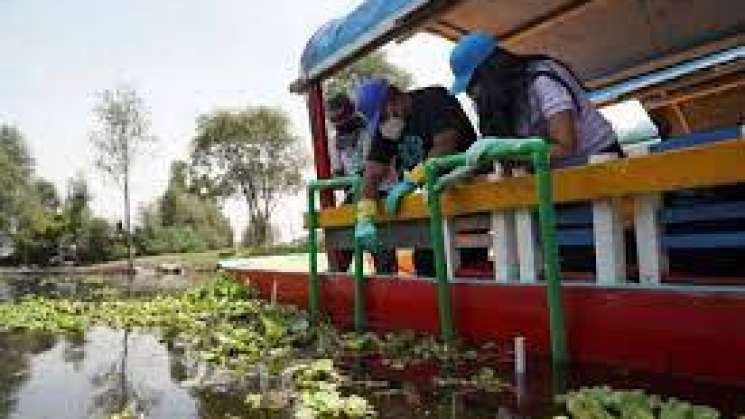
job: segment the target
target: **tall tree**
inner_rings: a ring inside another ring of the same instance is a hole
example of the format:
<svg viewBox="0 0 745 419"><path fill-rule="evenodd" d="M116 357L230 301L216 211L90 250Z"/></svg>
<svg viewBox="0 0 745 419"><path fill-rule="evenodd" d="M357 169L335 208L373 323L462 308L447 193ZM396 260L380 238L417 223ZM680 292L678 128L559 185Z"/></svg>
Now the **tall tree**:
<svg viewBox="0 0 745 419"><path fill-rule="evenodd" d="M383 77L393 84L402 89L408 89L412 84L412 75L407 71L388 61L387 57L383 51L377 51L367 55L330 78L325 84L324 89L327 96L331 96L335 94L342 93L352 94L355 87L362 80L373 77Z"/></svg>
<svg viewBox="0 0 745 419"><path fill-rule="evenodd" d="M29 193L29 183L33 170L33 162L25 139L21 132L15 126L0 124L0 186L0 232L8 232L16 229L18 221L18 213L22 208L21 204L23 196Z"/></svg>
<svg viewBox="0 0 745 419"><path fill-rule="evenodd" d="M123 187L124 202L125 232L128 254L128 265L130 273L134 270L131 232L130 187L129 180L133 162L139 154L144 151L144 146L155 141L155 137L149 134L150 126L149 113L145 106L143 101L134 89L128 88L118 88L114 90L106 90L101 93L99 102L95 109L95 117L96 127L91 134L91 140L97 152L96 164L98 168L109 175Z"/></svg>
<svg viewBox="0 0 745 419"><path fill-rule="evenodd" d="M257 245L269 244L271 215L281 197L298 191L302 183L301 170L307 160L297 138L290 131L290 119L283 110L260 106L236 111L219 111L200 117L197 122L197 135L193 140L192 165L198 178L205 179L204 185L208 185L221 196L239 195L245 200L249 213L250 243Z"/></svg>
<svg viewBox="0 0 745 419"><path fill-rule="evenodd" d="M171 174L168 186L162 197L155 203L141 209L142 226L137 230L136 237L138 246L145 254L156 254L168 252L192 252L223 248L232 244L233 233L228 220L222 213L215 198L206 193L195 192L188 165L182 161L174 161L171 166Z"/></svg>

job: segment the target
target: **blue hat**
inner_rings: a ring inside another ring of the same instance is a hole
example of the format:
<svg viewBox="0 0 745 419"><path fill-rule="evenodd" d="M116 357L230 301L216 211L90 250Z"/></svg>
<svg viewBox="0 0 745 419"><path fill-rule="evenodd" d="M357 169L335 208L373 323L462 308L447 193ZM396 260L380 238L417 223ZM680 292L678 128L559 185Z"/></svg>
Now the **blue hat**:
<svg viewBox="0 0 745 419"><path fill-rule="evenodd" d="M369 79L362 82L356 89L356 106L358 111L362 114L366 121L367 128L371 135L375 134L378 128L380 121L382 108L388 96L390 84L384 79Z"/></svg>
<svg viewBox="0 0 745 419"><path fill-rule="evenodd" d="M493 35L483 32L471 32L461 38L451 52L450 57L450 66L455 79L450 92L455 95L465 92L470 82L476 68L485 61L498 46L498 41Z"/></svg>

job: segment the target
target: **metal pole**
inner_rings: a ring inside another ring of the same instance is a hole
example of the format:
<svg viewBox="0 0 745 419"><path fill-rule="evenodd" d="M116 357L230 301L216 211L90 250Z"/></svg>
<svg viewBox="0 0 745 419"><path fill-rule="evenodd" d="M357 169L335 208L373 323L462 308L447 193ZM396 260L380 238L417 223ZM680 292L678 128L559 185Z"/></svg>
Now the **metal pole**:
<svg viewBox="0 0 745 419"><path fill-rule="evenodd" d="M361 177L350 177L327 178L310 181L307 188L308 216L308 228L309 232L308 243L308 248L310 270L309 281L309 310L312 322L316 323L320 317L320 281L318 271L317 259L318 249L316 233L318 226L318 214L315 209L315 191L337 189L352 186L354 195L358 198L361 190ZM365 305L363 259L362 248L357 240L354 240L354 316L355 330L362 333L365 328L366 316Z"/></svg>
<svg viewBox="0 0 745 419"><path fill-rule="evenodd" d="M440 202L440 195L436 188L437 174L433 164L425 164L426 182L425 186L428 198L427 202L430 214L430 229L434 258L437 288L439 319L442 339L446 342L452 342L455 337L455 333L452 316L449 278L447 276L447 269L445 257L445 249L443 240L442 219L442 214Z"/></svg>
<svg viewBox="0 0 745 419"><path fill-rule="evenodd" d="M540 224L546 276L547 297L549 312L549 320L553 365L566 365L569 361L569 357L567 347L562 303L559 264L559 257L556 236L556 220L552 194L552 182L550 170L548 151L544 149L533 152Z"/></svg>
<svg viewBox="0 0 745 419"><path fill-rule="evenodd" d="M317 218L317 214L315 210L315 189L312 185L307 188L308 218L308 247L310 276L309 277L309 298L308 307L312 323L317 323L319 319L320 299L320 286L318 274L316 232L318 222Z"/></svg>
<svg viewBox="0 0 745 419"><path fill-rule="evenodd" d="M354 314L355 318L355 330L360 333L364 332L366 325L366 312L364 286L365 284L362 247L358 239L354 238L354 274L355 292L354 290L355 308ZM361 195L362 179L358 176L353 183L353 192L356 202Z"/></svg>

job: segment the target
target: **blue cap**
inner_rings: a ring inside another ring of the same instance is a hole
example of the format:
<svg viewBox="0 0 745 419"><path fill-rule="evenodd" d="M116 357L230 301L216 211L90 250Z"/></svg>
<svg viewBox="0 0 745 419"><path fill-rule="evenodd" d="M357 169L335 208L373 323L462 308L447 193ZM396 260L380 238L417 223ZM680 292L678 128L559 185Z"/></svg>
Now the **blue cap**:
<svg viewBox="0 0 745 419"><path fill-rule="evenodd" d="M375 134L380 123L382 108L388 96L390 84L384 79L369 79L364 81L356 88L356 105L357 109L363 116L366 121L366 125L368 130L371 135Z"/></svg>
<svg viewBox="0 0 745 419"><path fill-rule="evenodd" d="M455 95L465 92L477 67L487 59L498 46L498 40L492 35L485 32L471 32L461 38L451 52L450 57L450 66L455 79L450 92Z"/></svg>

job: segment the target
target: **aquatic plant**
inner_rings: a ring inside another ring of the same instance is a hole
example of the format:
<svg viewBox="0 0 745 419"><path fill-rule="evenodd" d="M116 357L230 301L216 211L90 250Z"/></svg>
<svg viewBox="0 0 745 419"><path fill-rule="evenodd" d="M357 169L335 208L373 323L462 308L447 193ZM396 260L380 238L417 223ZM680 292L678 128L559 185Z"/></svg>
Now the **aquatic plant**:
<svg viewBox="0 0 745 419"><path fill-rule="evenodd" d="M564 406L572 418L585 419L613 419L617 418L640 419L718 419L721 415L717 410L706 406L694 405L690 403L673 398L665 400L657 395L649 395L642 390L616 390L606 386L600 386L580 389L558 397L557 401Z"/></svg>

